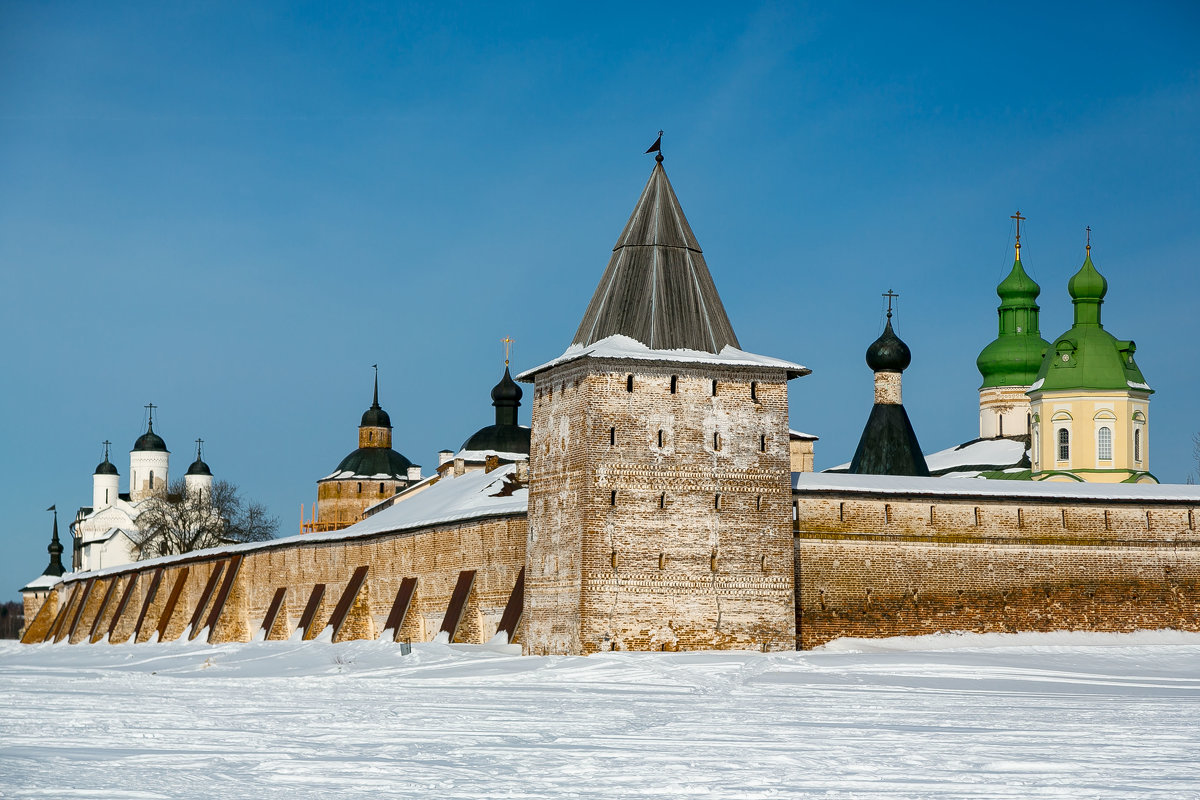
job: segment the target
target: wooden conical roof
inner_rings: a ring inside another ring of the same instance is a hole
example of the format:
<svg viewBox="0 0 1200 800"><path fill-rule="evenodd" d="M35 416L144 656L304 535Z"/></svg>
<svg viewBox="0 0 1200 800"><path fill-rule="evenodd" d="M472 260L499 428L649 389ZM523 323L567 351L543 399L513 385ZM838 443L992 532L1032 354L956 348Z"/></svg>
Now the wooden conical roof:
<svg viewBox="0 0 1200 800"><path fill-rule="evenodd" d="M628 336L655 350L689 349L717 354L726 346L740 348L697 241L662 166L658 161L614 248L608 265L579 326L572 344L587 346L616 334Z"/></svg>

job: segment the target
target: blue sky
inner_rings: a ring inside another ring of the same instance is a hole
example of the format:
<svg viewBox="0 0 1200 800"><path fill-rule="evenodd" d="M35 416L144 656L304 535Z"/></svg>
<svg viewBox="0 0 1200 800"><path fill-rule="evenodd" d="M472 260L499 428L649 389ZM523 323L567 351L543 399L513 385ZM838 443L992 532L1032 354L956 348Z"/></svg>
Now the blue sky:
<svg viewBox="0 0 1200 800"><path fill-rule="evenodd" d="M792 383L791 425L818 435L817 468L849 460L871 406L871 376L862 354L882 328L883 290L901 292L896 328L915 354L905 378L905 403L926 452L977 436L977 353L995 334L995 286L1011 266L1012 212L1025 214L1023 263L1042 287L1042 335L1051 340L1071 324L1066 281L1083 260L1084 225L1093 226L1094 260L1111 284L1103 319L1115 336L1137 340L1139 363L1152 386L1150 467L1167 483L1189 475L1200 378L1189 344L1196 339L1200 202L1200 10L1193 4L787 4L344 4L211 3L6 3L0 15L0 332L4 337L0 487L1 596L10 596L45 566L50 503L67 512L90 502L90 475L110 438L123 480L150 401L181 476L201 435L212 470L269 506L289 534L320 479L356 446L356 422L370 400L371 363L380 363L381 400L394 422L396 448L426 469L493 417L488 393L502 369L501 337L517 339L513 365L526 369L565 349L653 162L641 153L663 128L666 165L744 348L805 363L815 372Z"/></svg>

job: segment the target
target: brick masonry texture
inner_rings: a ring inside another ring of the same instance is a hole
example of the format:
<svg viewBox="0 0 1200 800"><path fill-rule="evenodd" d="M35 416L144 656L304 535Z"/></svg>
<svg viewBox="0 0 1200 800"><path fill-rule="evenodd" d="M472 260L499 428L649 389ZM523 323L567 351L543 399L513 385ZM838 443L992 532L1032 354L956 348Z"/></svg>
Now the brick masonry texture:
<svg viewBox="0 0 1200 800"><path fill-rule="evenodd" d="M676 363L583 359L538 375L534 387L524 646L529 653L588 653L606 649L685 649L718 648L789 649L794 647L793 553L789 527L790 467L786 382L783 370L695 366Z"/></svg>
<svg viewBox="0 0 1200 800"><path fill-rule="evenodd" d="M797 497L795 530L797 645L807 649L841 636L878 637L952 631L1030 631L1063 630L1122 631L1161 628L1200 630L1200 537L1195 529L1196 509L1171 503L968 500L951 498L867 497L846 494L805 492Z"/></svg>

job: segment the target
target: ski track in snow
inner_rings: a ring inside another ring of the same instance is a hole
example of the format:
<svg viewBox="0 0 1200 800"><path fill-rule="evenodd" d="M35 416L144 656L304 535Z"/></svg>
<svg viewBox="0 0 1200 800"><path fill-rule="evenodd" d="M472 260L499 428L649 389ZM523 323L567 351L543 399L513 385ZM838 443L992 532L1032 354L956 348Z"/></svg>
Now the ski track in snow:
<svg viewBox="0 0 1200 800"><path fill-rule="evenodd" d="M1174 634L1168 645L1112 636L1106 646L1070 644L1070 635L1058 635L1042 645L997 646L998 637L977 637L977 645L928 650L868 648L763 655L751 653L608 654L586 657L517 657L513 649L419 644L408 657L388 642L281 642L212 646L193 644L86 646L0 644L0 798L642 798L1200 798L1200 635Z"/></svg>

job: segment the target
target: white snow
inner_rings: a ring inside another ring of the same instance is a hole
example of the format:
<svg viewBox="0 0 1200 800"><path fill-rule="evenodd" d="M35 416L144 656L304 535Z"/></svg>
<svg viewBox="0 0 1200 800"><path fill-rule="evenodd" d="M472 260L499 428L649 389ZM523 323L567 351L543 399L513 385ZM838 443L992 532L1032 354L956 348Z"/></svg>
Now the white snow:
<svg viewBox="0 0 1200 800"><path fill-rule="evenodd" d="M1002 468L1014 465L1021 461L1026 452L1024 443L1009 439L1000 438L977 441L925 455L926 463L930 471L938 471L965 466L983 466Z"/></svg>
<svg viewBox="0 0 1200 800"><path fill-rule="evenodd" d="M758 366L784 369L800 375L807 375L812 371L796 363L750 353L728 346L717 354L687 349L655 350L630 337L617 334L587 346L573 343L559 358L518 374L517 380L532 380L534 375L551 367L587 356L598 358L645 360L743 366Z"/></svg>
<svg viewBox="0 0 1200 800"><path fill-rule="evenodd" d="M528 461L529 457L528 453L509 452L489 450L461 450L453 457L456 459L462 459L466 462L485 462L488 456L496 456L500 459L513 462L518 461Z"/></svg>
<svg viewBox="0 0 1200 800"><path fill-rule="evenodd" d="M1074 482L964 480L960 478L869 475L824 472L820 473L792 473L794 488L799 491L853 491L886 494L945 495L1051 498L1087 500L1120 500L1200 503L1200 486L1173 484L1110 484Z"/></svg>
<svg viewBox="0 0 1200 800"><path fill-rule="evenodd" d="M789 431L790 437L816 441L820 439L818 436L799 431L793 429Z"/></svg>
<svg viewBox="0 0 1200 800"><path fill-rule="evenodd" d="M51 588L61 581L66 577L70 576L70 572L63 576L55 576L44 574L25 584L21 591L43 589Z"/></svg>
<svg viewBox="0 0 1200 800"><path fill-rule="evenodd" d="M1035 391L1041 388L1044 383L1045 378L1039 378L1031 385L1029 391Z"/></svg>
<svg viewBox="0 0 1200 800"><path fill-rule="evenodd" d="M422 798L759 798L1020 799L1162 800L1200 796L1200 634L1151 632L1136 634L1026 634L835 641L821 651L771 654L741 652L613 653L584 657L520 657L515 647L415 644L407 657L391 642L269 642L214 646L195 644L81 646L0 644L0 796L18 798Z"/></svg>
<svg viewBox="0 0 1200 800"><path fill-rule="evenodd" d="M1142 382L1130 381L1127 380L1127 384L1130 388L1142 390L1150 390L1150 387L1146 384Z"/></svg>

